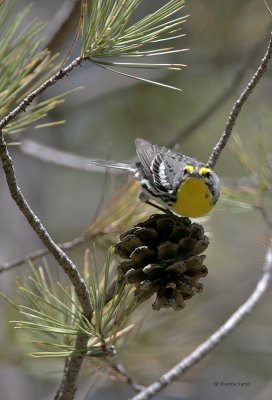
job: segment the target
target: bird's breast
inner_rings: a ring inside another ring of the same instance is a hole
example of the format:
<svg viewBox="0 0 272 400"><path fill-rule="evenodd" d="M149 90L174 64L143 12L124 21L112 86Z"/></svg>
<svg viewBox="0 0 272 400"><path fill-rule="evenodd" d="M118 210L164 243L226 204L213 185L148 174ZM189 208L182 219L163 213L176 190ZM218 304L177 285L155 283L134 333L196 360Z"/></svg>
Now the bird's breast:
<svg viewBox="0 0 272 400"><path fill-rule="evenodd" d="M182 182L179 187L176 194L176 202L173 203L172 207L175 212L181 215L189 217L199 217L208 213L214 204L212 194L207 185L201 178L191 177Z"/></svg>

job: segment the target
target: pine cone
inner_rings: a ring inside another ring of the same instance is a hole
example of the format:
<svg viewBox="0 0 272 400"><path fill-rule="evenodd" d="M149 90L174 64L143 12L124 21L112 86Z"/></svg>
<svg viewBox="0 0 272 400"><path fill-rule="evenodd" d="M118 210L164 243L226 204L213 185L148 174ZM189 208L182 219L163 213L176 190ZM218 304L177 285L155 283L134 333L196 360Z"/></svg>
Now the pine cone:
<svg viewBox="0 0 272 400"><path fill-rule="evenodd" d="M208 274L208 269L203 263L206 255L200 255L209 246L209 240L200 224L196 223L185 217L179 217L173 214L154 214L147 220L138 224L128 231L124 232L120 237L120 241L116 245L116 251L121 258L128 259L119 265L119 271L120 279L135 286L134 299L140 303L146 300L156 293L156 299L152 306L155 310L171 307L176 311L185 307L184 301L203 290L203 285L197 281Z"/></svg>

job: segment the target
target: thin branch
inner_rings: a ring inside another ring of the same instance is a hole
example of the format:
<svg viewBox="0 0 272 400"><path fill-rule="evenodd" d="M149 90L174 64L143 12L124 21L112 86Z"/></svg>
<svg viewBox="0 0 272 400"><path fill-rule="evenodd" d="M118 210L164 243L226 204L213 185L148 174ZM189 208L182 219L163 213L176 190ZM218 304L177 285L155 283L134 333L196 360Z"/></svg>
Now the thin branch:
<svg viewBox="0 0 272 400"><path fill-rule="evenodd" d="M78 57L72 61L68 66L60 70L55 74L43 83L36 89L27 96L24 99L21 103L4 117L0 122L0 130L2 130L10 121L14 120L17 115L26 110L26 107L30 105L33 101L35 99L48 88L55 85L58 81L62 79L66 76L73 70L77 67L80 66L85 59L81 57Z"/></svg>
<svg viewBox="0 0 272 400"><path fill-rule="evenodd" d="M228 85L228 88L224 92L219 94L207 107L204 111L199 114L199 115L180 131L180 133L173 139L167 143L168 148L174 147L178 143L186 138L199 127L215 113L230 97L237 89L242 80L244 76L246 71L256 57L260 47L260 42L251 50L244 63L235 74L231 81ZM262 43L263 46L263 40Z"/></svg>
<svg viewBox="0 0 272 400"><path fill-rule="evenodd" d="M228 89L216 97L214 101L210 104L208 106L197 118L192 121L183 129L180 132L176 137L167 143L167 147L173 147L182 140L183 140L187 137L207 120L221 107L236 89L244 75L244 67L238 71Z"/></svg>
<svg viewBox="0 0 272 400"><path fill-rule="evenodd" d="M212 152L207 164L210 167L214 167L220 155L227 143L231 135L238 116L243 106L254 89L257 85L264 74L268 66L270 59L272 55L272 33L271 31L268 47L266 52L257 70L248 84L245 89L240 96L236 101L232 109L230 114L226 125L222 135Z"/></svg>
<svg viewBox="0 0 272 400"><path fill-rule="evenodd" d="M148 387L130 399L133 400L146 400L153 397L173 381L184 374L189 369L199 362L208 354L242 322L246 318L268 290L272 280L272 240L271 238L270 246L267 251L265 263L263 269L263 273L255 289L247 300L221 327L204 342L196 348L193 352L165 374L161 376L159 380Z"/></svg>
<svg viewBox="0 0 272 400"><path fill-rule="evenodd" d="M118 361L114 360L110 360L109 362L112 369L117 372L117 373L122 375L122 376L125 380L132 388L134 391L139 392L145 389L145 387L137 383L131 378L123 365Z"/></svg>
<svg viewBox="0 0 272 400"><path fill-rule="evenodd" d="M4 171L11 196L25 217L32 228L52 255L68 276L75 289L77 296L82 308L83 313L88 320L91 321L93 311L89 295L88 289L78 270L72 261L55 243L41 222L32 210L23 195L18 185L13 165L13 162L9 154L2 130L0 128L0 156L3 166ZM88 338L78 336L76 342L76 349L80 351L80 355L68 358L66 368L63 377L62 383L57 393L57 399L73 400L76 389L75 382L81 366L84 356L87 351L87 344ZM16 116L21 110L20 106L2 120L3 127L10 120ZM30 104L34 97L32 96L29 100L25 100L21 103L21 107Z"/></svg>
<svg viewBox="0 0 272 400"><path fill-rule="evenodd" d="M92 309L89 297L88 290L75 265L61 249L54 242L47 231L38 218L34 213L25 199L19 187L18 186L12 160L10 156L5 142L3 133L0 130L0 156L5 174L7 183L12 197L20 210L22 212L32 228L43 243L69 277L74 287L86 318L91 319L92 315Z"/></svg>
<svg viewBox="0 0 272 400"><path fill-rule="evenodd" d="M23 140L20 146L21 151L26 154L43 162L54 165L85 172L97 172L105 174L105 167L98 167L90 164L93 159L76 155L74 154L58 150L52 147L39 143L35 141L26 139L27 140ZM119 170L112 169L111 174L119 175L124 173Z"/></svg>
<svg viewBox="0 0 272 400"><path fill-rule="evenodd" d="M52 239L47 231L30 207L18 186L12 159L9 154L6 143L4 138L3 129L23 111L41 94L47 89L69 74L73 70L84 62L84 57L77 57L66 67L61 69L28 95L24 99L21 103L5 116L0 122L0 156L11 196L20 210L24 215L34 231L68 276L75 289L78 298L82 308L83 313L90 322L94 311L93 310L91 304L87 287L79 272L74 264L69 258L56 244ZM85 354L87 350L87 338L78 336L76 340L76 349L81 351L81 354L74 357L69 357L67 360L62 382L59 389L56 394L56 399L62 399L69 400L73 398L76 390L76 378L78 374Z"/></svg>
<svg viewBox="0 0 272 400"><path fill-rule="evenodd" d="M46 255L49 253L49 249L38 249L34 251L29 253L22 257L16 259L10 262L5 263L0 266L0 274L4 272L6 272L23 264L27 263L29 261L33 261ZM63 250L69 250L81 244L82 244L88 240L90 240L90 236L80 236L70 241L62 243L58 243L59 248Z"/></svg>
<svg viewBox="0 0 272 400"><path fill-rule="evenodd" d="M2 130L2 129L29 105L33 102L33 100L51 86L55 85L57 82L82 63L84 59L79 57L74 60L65 68L60 70L27 96L19 105L0 121L0 155L11 196L31 226L48 250L53 256L69 277L74 287L84 314L87 319L91 321L93 312L87 287L79 272L74 264L62 250L54 242L38 218L31 209L18 186L12 160L9 154ZM62 383L56 395L58 399L72 399L76 389L75 382L78 374L85 354L87 350L87 337L78 336L76 342L76 350L80 350L81 354L76 356L72 356L67 359L65 370Z"/></svg>

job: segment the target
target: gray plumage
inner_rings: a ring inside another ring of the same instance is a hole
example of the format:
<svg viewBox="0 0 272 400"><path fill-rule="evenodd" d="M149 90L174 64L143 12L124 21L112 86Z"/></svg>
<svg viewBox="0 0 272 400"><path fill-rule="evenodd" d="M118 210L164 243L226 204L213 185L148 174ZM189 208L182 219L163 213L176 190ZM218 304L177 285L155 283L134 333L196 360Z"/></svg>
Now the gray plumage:
<svg viewBox="0 0 272 400"><path fill-rule="evenodd" d="M173 151L164 146L154 145L143 139L139 138L135 140L136 152L138 161L128 163L99 160L94 160L90 163L100 167L120 169L131 173L135 179L139 180L141 184L142 190L163 203L171 205L175 200L176 193L181 183L186 177L185 167L189 165L193 167L195 172L191 175L197 176L205 181L213 195L214 203L218 199L220 191L220 185L219 178L212 170L205 176L199 174L198 170L205 166L205 164L195 159Z"/></svg>

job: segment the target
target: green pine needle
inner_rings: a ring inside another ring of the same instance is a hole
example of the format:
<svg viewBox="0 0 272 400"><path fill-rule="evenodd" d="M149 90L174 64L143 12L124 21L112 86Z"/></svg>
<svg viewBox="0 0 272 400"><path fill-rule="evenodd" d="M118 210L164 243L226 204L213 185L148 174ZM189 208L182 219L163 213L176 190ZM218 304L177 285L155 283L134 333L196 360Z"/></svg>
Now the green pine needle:
<svg viewBox="0 0 272 400"><path fill-rule="evenodd" d="M73 287L65 287L52 276L50 268L46 265L38 268L32 263L31 273L27 282L17 281L18 288L24 299L24 304L19 306L21 320L12 321L17 329L24 329L31 333L35 345L46 350L30 353L36 357L64 357L80 350L75 348L74 343L78 334L87 335L89 339L88 344L88 356L95 356L104 353L106 348L116 342L124 333L131 328L127 326L127 318L136 306L132 300L131 287L118 284L115 278L116 272L116 265L112 261L112 250L109 250L103 268L98 266L94 250L91 258L89 251L85 254L84 271L85 279L89 289L89 293L94 312L92 323L87 320L83 315ZM114 287L112 294L108 299L109 288Z"/></svg>
<svg viewBox="0 0 272 400"><path fill-rule="evenodd" d="M173 46L162 48L158 47L160 42L170 42L185 35L181 33L183 23L185 22L188 16L179 16L178 14L184 6L185 0L174 0L168 1L165 5L134 23L131 22L135 12L143 0L93 0L88 8L87 4L87 0L83 1L83 15L82 38L83 42L82 49L82 57L90 59L92 62L113 72L120 73L119 71L104 67L107 66L125 68L176 70L180 70L186 65L182 64L158 63L137 63L106 61L101 59L140 57L151 57L171 54L184 51L187 49L177 49ZM130 75L121 73L127 76L154 84L160 84L156 82ZM161 85L173 89L177 89L167 85Z"/></svg>
<svg viewBox="0 0 272 400"><path fill-rule="evenodd" d="M84 87L78 87L44 101L40 102L33 106L28 107L27 113L21 116L17 119L9 123L2 131L6 133L13 134L25 131L30 128L37 129L55 125L59 125L65 123L65 121L56 121L44 124L34 125L35 122L44 118L49 114L49 112L57 106L63 103L68 95L82 89Z"/></svg>
<svg viewBox="0 0 272 400"><path fill-rule="evenodd" d="M34 90L59 68L55 63L56 56L52 56L48 50L41 50L42 40L40 36L45 24L35 19L25 26L25 20L30 10L31 6L27 7L20 12L14 12L14 8L15 0L5 1L0 8L0 112L0 119L6 115L20 103L30 92ZM63 121L54 122L45 124L33 124L39 120L46 117L49 112L64 101L64 97L72 91L60 95L37 104L28 108L27 114L21 116L7 125L4 130L5 134L22 132L30 127L34 129L57 124L63 123Z"/></svg>

